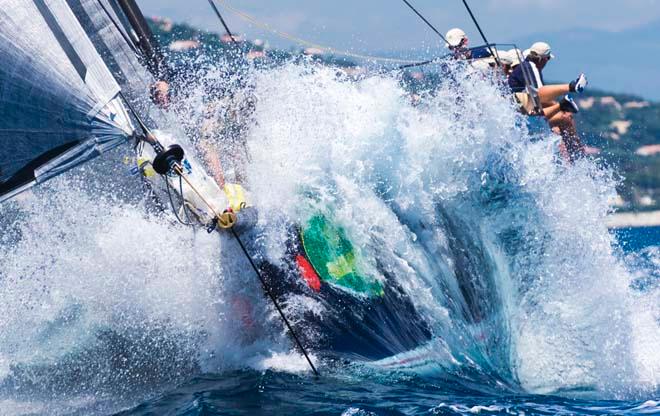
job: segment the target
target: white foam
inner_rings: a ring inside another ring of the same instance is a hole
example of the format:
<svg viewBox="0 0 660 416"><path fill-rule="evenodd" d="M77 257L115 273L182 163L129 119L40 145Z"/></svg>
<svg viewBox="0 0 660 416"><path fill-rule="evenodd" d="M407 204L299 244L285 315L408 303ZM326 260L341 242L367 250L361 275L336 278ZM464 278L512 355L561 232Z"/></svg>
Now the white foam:
<svg viewBox="0 0 660 416"><path fill-rule="evenodd" d="M568 167L554 161L551 136L532 144L511 104L492 83L477 74L458 75L456 84L443 86L414 107L395 76L384 74L353 83L337 76L334 70L311 65L287 65L253 74L257 107L247 139L252 160L248 168L249 184L261 213L271 260L278 262L284 257L285 221L306 219L312 210L300 197L302 191L312 190L366 255L364 267L381 280L375 260L394 275L438 338L446 341L447 354L465 351L461 366L479 362L479 348L463 325L452 320L447 293L457 293L450 237L435 220L437 202L466 223L464 232L483 243L507 308L500 327L511 332L511 352L492 361L512 371L526 389L542 392L589 386L605 397L629 396L658 389L658 351L657 298L629 289L631 276L611 246L612 239L603 223L615 185L609 174L587 161ZM181 227L112 196L123 187L107 185L103 196L91 196L68 175L45 188L51 190L19 202L24 213L21 242L3 242L0 329L0 371L7 377L16 365L52 364L92 342L99 330L109 329L120 334L166 327L174 344L181 348L178 359L194 361L206 372L246 366L283 371L307 371L306 362L290 350L286 333L265 301L256 279L250 274L229 276L218 238ZM320 305L302 297L292 299L287 312L324 314ZM190 97L191 124L204 111L199 94ZM510 188L501 205L488 199L502 181ZM424 235L414 235L410 229L421 223L435 225ZM505 245L499 238L509 231L521 237ZM166 348L159 343L143 353L152 356Z"/></svg>

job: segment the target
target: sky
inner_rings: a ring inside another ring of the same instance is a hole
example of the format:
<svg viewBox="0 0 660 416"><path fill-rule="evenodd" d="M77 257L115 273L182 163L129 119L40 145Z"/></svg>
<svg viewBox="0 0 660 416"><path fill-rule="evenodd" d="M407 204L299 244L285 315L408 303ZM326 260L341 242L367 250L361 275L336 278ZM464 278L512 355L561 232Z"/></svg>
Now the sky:
<svg viewBox="0 0 660 416"><path fill-rule="evenodd" d="M226 8L226 4L238 9L275 28L319 44L360 53L372 53L391 51L421 50L432 54L445 52L440 39L400 0L216 0L231 30L255 38L265 39L274 47L292 47L292 42L281 39L253 25ZM593 0L467 0L489 41L502 43L533 38L535 34L544 35L551 46L554 34L559 38L563 32L579 30L605 31L615 35L660 21L660 0L629 0L623 1ZM137 0L146 15L166 16L178 22L185 22L198 27L215 31L224 31L206 0ZM473 45L483 43L461 0L408 0L442 33L453 27L462 27ZM589 60L585 57L584 62L570 62L577 68L589 68ZM660 41L660 25L653 25L658 29L650 35ZM570 50L572 59L581 55ZM571 42L562 42L564 47L570 47ZM561 51L553 50L560 57Z"/></svg>

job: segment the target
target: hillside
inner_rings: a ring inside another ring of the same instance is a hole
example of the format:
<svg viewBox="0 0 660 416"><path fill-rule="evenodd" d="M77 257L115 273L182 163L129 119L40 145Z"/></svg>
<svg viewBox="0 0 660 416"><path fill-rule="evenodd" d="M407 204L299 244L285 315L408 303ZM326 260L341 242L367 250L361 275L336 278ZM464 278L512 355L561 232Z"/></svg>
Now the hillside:
<svg viewBox="0 0 660 416"><path fill-rule="evenodd" d="M657 209L660 205L660 104L646 101L634 96L596 92L592 92L577 99L582 111L577 116L578 128L583 134L587 144L597 149L599 157L618 172L623 178L623 184L618 191L624 201L620 201L621 208L637 210Z"/></svg>
<svg viewBox="0 0 660 416"><path fill-rule="evenodd" d="M595 156L607 165L613 167L623 181L619 191L621 198L615 203L620 210L645 210L660 209L660 103L647 101L633 95L617 94L590 90L579 97L578 102L582 110L577 116L578 127ZM233 48L230 37L202 31L185 24L174 24L168 19L152 18L150 22L156 36L169 53L175 57L181 55L195 54L200 52L224 54ZM310 55L327 64L345 67L356 66L351 61L341 58L325 55L321 51L311 50L293 50L287 51L270 49L266 42L259 40L247 41L238 38L241 49L248 59L274 63L296 56L304 54Z"/></svg>

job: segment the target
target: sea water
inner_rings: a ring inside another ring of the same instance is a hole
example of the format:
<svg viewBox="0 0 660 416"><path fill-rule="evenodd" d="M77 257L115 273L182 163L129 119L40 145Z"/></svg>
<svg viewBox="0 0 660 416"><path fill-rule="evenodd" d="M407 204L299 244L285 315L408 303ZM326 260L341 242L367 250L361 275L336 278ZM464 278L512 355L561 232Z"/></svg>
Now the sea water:
<svg viewBox="0 0 660 416"><path fill-rule="evenodd" d="M284 255L284 223L306 219L305 204L299 202L301 190L312 191L339 214L335 218L365 253L366 266L385 263L433 335L426 345L388 360L373 361L332 356L310 349L322 376L312 376L252 274L230 275L224 269L233 256L216 236L181 226L166 212L159 211L122 161L131 149L121 149L0 207L3 229L0 240L0 414L326 414L347 415L422 414L611 414L660 412L659 241L656 229L612 232L603 225L616 184L611 172L592 159L566 164L556 154L556 138L549 134L531 136L511 103L489 76L459 67L449 81L413 100L397 74L383 73L354 80L336 70L304 62L251 72L250 83L257 102L246 140L250 156L246 170L252 201L262 214L260 222L269 260L277 264ZM477 325L461 321L454 311L467 305L450 289L461 272L487 289L476 301L490 317ZM285 311L299 329L306 312L322 317L326 310L312 297L297 294L285 300ZM198 93L181 100L188 121L204 114L204 85L226 79L206 71ZM341 319L359 319L349 312Z"/></svg>

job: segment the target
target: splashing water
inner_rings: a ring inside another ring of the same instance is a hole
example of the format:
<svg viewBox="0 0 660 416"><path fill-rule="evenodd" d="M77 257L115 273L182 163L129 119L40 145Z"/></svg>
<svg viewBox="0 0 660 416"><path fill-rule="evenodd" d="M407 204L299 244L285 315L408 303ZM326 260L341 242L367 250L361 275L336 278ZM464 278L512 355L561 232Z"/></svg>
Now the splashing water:
<svg viewBox="0 0 660 416"><path fill-rule="evenodd" d="M513 106L491 79L467 68L454 68L452 80L422 95L421 103L413 103L397 76L385 73L355 81L331 68L301 62L249 73L256 106L246 138L250 160L245 170L254 206L258 206L268 260L281 265L286 252L287 224L305 222L319 209L325 209L361 251L367 273L385 284L393 280L429 328L429 340L417 348L386 359L327 369L338 380L356 376L370 380L442 380L483 392L497 391L573 395L612 399L641 399L657 393L660 373L658 285L635 286L639 277L617 248L603 221L615 186L610 173L588 159L569 166L556 159L553 135L533 139ZM68 175L10 205L0 207L7 230L2 236L0 303L0 371L3 395L21 412L39 412L22 401L57 412L85 408L102 412L132 403L195 375L250 368L297 372L303 368L251 273L229 274L221 239L172 224L170 216L153 212L138 186L128 184L123 172L103 166L96 186L80 182L92 174L88 170ZM329 309L298 292L287 297L287 312L300 328L308 312L323 317ZM202 87L180 101L178 110L194 123L205 111ZM199 85L228 82L213 71L205 73ZM311 206L303 195L316 195ZM360 319L349 312L341 319Z"/></svg>

